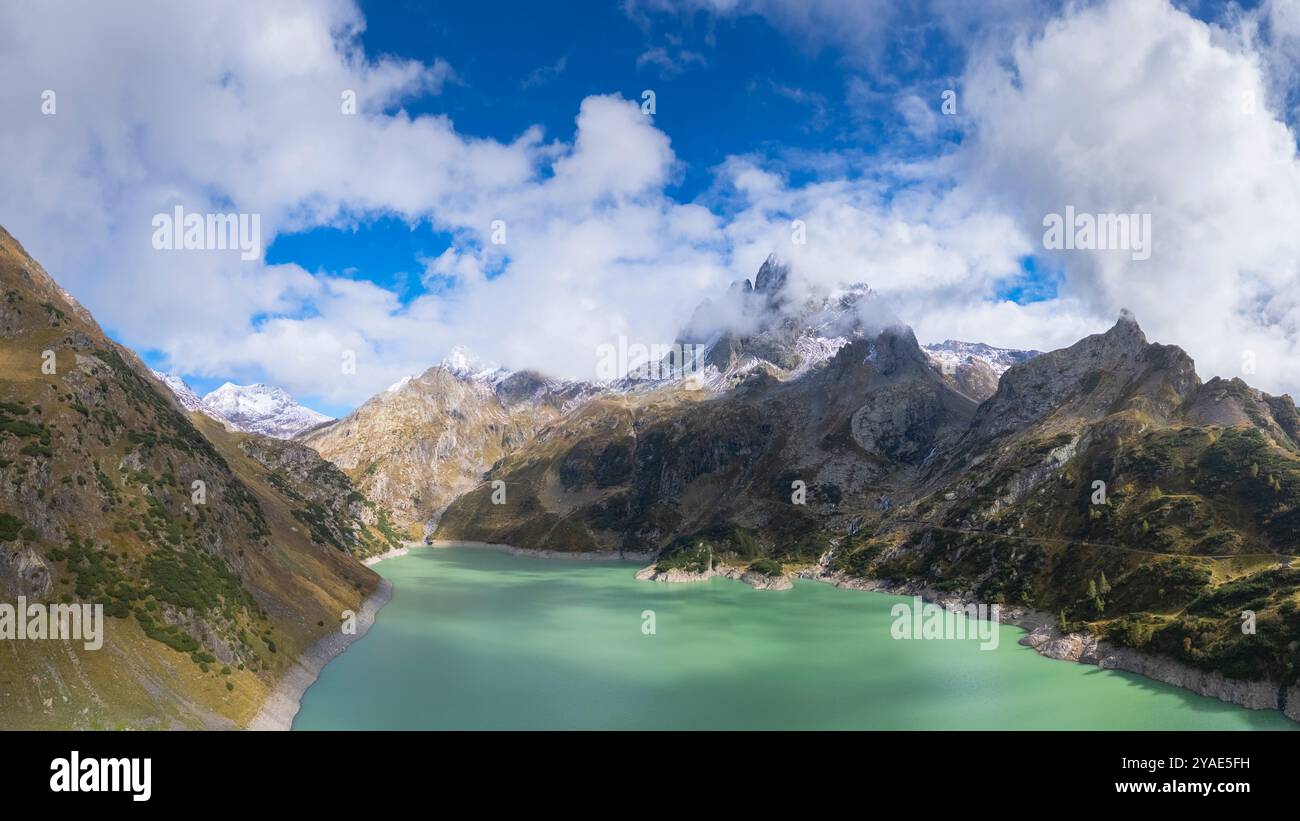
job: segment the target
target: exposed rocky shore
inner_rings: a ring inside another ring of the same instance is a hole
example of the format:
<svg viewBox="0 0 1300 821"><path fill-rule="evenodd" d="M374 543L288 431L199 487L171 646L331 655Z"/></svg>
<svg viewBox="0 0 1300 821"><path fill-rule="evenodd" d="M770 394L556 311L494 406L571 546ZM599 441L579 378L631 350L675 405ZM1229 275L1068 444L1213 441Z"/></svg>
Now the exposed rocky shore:
<svg viewBox="0 0 1300 821"><path fill-rule="evenodd" d="M793 587L791 579L784 575L772 576L721 564L712 569L702 572L693 572L675 568L662 571L653 563L637 572L636 579L646 581L655 581L669 583L684 583L701 582L717 576L743 582L756 589L771 590L787 590Z"/></svg>
<svg viewBox="0 0 1300 821"><path fill-rule="evenodd" d="M1000 610L1000 622L1022 628L1027 634L1018 641L1046 657L1130 672L1246 708L1280 710L1290 719L1300 722L1300 685L1283 687L1275 682L1229 679L1216 672L1204 671L1171 659L1115 645L1089 633L1062 633L1052 615L1027 608L1011 606ZM950 610L959 609L976 602L917 583L891 584L878 580L856 578L828 571L824 566L815 566L793 575L843 588L898 595L917 596ZM652 563L635 574L638 580L672 583L696 583L720 576L749 584L757 589L783 590L792 588L791 576L769 576L724 565L702 572L692 572L675 568L661 571Z"/></svg>
<svg viewBox="0 0 1300 821"><path fill-rule="evenodd" d="M1051 614L1011 605L1001 610L1000 621L1028 631L1018 642L1047 657L1130 672L1250 709L1279 709L1290 719L1300 722L1300 686L1283 687L1275 682L1229 679L1216 672L1200 670L1175 660L1116 645L1089 633L1062 633ZM832 584L838 587L899 595L917 596L951 610L976 602L917 583L889 584L881 581L853 578L817 567L799 573L800 577Z"/></svg>
<svg viewBox="0 0 1300 821"><path fill-rule="evenodd" d="M413 543L411 547L428 546L436 548L461 547L496 550L520 556L529 556L538 558L607 561L623 560L628 561L645 561L654 557L653 553L609 551L595 552L579 552L526 549L504 544L470 541L444 540L432 540L426 543Z"/></svg>
<svg viewBox="0 0 1300 821"><path fill-rule="evenodd" d="M363 637L374 623L378 612L392 599L393 587L389 580L383 579L376 590L365 602L356 617L356 633L352 635L336 632L322 638L304 653L280 681L246 728L252 730L289 730L299 709L302 696L315 681L326 664L345 650L349 645Z"/></svg>

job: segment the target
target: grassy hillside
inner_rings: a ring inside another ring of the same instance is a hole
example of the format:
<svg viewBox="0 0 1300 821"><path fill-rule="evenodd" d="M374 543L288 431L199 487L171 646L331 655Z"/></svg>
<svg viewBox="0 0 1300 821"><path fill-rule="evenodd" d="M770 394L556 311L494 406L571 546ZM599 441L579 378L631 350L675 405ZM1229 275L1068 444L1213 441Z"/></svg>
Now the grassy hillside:
<svg viewBox="0 0 1300 821"><path fill-rule="evenodd" d="M316 541L267 471L211 420L187 417L135 356L106 338L85 310L57 286L8 234L0 230L0 599L102 603L107 613L104 648L89 652L76 643L31 640L0 642L0 691L7 707L0 714L0 727L109 727L236 726L246 722L299 652L337 625L342 610L358 608L378 579L344 550Z"/></svg>

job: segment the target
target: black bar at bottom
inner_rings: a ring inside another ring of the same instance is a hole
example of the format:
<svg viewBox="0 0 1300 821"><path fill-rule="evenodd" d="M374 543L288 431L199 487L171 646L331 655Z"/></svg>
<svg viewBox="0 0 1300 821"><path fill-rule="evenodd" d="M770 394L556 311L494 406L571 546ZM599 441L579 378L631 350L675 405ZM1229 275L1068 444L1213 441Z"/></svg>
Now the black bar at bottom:
<svg viewBox="0 0 1300 821"><path fill-rule="evenodd" d="M631 807L658 812L698 811L705 805L773 807L784 802L808 812L821 800L893 798L917 808L955 807L1010 810L1035 803L1084 809L1099 801L1125 804L1199 801L1205 807L1236 807L1242 802L1290 800L1295 790L1296 736L1285 732L1168 732L580 733L446 733L408 732L200 733L21 732L0 734L0 799L6 807L88 808L107 805L128 815L166 809L226 813L289 808L405 813L422 806L432 814L469 813L473 806L565 809L586 806L620 814ZM120 791L73 791L61 773L79 777L78 785L110 787L116 774ZM135 800L144 770L148 758L148 800Z"/></svg>

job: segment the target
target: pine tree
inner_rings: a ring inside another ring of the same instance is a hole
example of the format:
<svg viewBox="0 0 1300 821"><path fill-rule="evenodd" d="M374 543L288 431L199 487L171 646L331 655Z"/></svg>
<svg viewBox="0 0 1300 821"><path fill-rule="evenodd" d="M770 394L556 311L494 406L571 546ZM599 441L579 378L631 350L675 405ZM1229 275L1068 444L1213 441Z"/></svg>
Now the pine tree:
<svg viewBox="0 0 1300 821"><path fill-rule="evenodd" d="M1098 587L1099 592L1103 595L1107 594L1111 591L1111 587L1103 570L1100 576Z"/></svg>

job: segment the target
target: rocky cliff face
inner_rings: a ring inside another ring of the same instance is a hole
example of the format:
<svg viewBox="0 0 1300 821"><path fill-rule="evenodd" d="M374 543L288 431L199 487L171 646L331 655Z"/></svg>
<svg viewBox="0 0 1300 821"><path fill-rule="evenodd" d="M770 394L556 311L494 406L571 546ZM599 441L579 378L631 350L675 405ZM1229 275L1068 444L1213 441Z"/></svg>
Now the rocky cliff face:
<svg viewBox="0 0 1300 821"><path fill-rule="evenodd" d="M10 235L0 230L0 535L0 599L11 603L21 595L42 603L98 603L106 612L103 648L88 652L59 640L0 641L0 688L6 693L0 727L236 726L248 721L299 651L337 626L341 611L358 607L378 579L344 551L315 541L296 521L284 492L268 481L264 468L237 446L240 438L201 414L187 415L168 391L133 354L106 338L89 314L33 261Z"/></svg>
<svg viewBox="0 0 1300 821"><path fill-rule="evenodd" d="M537 431L585 394L582 384L545 379L534 373L465 368L458 361L438 365L419 376L404 380L366 403L345 418L309 431L300 441L342 469L366 496L393 513L397 528L414 538L421 538L432 529L445 507L457 496L481 482L483 474L497 461L531 439Z"/></svg>
<svg viewBox="0 0 1300 821"><path fill-rule="evenodd" d="M266 470L265 480L289 500L292 515L316 543L329 545L363 559L402 547L401 536L394 528L387 510L366 497L341 470L304 445L263 436L250 435L239 440L238 447Z"/></svg>
<svg viewBox="0 0 1300 821"><path fill-rule="evenodd" d="M813 561L827 547L825 522L845 526L866 507L877 517L892 493L910 486L933 447L969 422L976 406L946 385L907 329L889 329L870 339L858 339L843 346L831 360L799 379L783 380L757 370L728 394L683 390L601 398L562 418L493 469L489 478L505 482L506 499L495 503L488 483L457 499L440 522L438 536L562 549L682 552L705 536L745 558L772 555L793 561Z"/></svg>

